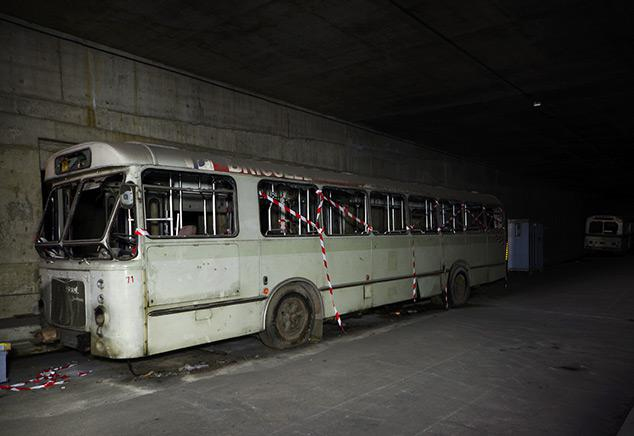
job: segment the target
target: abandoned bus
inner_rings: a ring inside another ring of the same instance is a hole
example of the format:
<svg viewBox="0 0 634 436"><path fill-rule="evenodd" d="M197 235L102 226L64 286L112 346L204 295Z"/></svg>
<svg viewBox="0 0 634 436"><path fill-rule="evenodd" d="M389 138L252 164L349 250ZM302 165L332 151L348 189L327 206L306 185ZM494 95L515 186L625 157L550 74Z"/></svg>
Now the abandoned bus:
<svg viewBox="0 0 634 436"><path fill-rule="evenodd" d="M586 223L584 247L587 252L601 252L624 253L630 250L632 245L632 222L621 217L610 215L595 215L587 218Z"/></svg>
<svg viewBox="0 0 634 436"><path fill-rule="evenodd" d="M471 287L504 278L504 217L499 201L493 196L410 183L365 179L349 174L208 155L165 146L136 143L89 143L77 145L52 155L46 165L45 179L49 193L35 247L42 259L40 271L43 311L47 324L56 327L65 346L89 347L92 354L116 359L139 357L228 338L258 333L265 344L281 349L321 338L323 320L338 316L330 294L341 314L411 299L446 295L449 305L458 306L467 302ZM328 281L320 241L327 255Z"/></svg>

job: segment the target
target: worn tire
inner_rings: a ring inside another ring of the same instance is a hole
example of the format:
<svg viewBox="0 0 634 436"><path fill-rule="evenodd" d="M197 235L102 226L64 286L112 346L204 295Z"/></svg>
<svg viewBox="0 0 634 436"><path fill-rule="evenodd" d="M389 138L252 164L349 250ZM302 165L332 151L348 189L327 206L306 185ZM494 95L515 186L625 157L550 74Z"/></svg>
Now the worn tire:
<svg viewBox="0 0 634 436"><path fill-rule="evenodd" d="M471 289L467 270L463 266L459 265L453 268L450 274L448 285L448 295L450 303L452 307L460 307L467 303L470 296L470 291Z"/></svg>
<svg viewBox="0 0 634 436"><path fill-rule="evenodd" d="M259 334L260 340L266 345L275 349L287 349L307 343L309 340L312 328L315 321L315 312L309 299L305 296L300 288L295 288L292 285L286 286L275 293L272 297L266 314L265 325L265 330Z"/></svg>

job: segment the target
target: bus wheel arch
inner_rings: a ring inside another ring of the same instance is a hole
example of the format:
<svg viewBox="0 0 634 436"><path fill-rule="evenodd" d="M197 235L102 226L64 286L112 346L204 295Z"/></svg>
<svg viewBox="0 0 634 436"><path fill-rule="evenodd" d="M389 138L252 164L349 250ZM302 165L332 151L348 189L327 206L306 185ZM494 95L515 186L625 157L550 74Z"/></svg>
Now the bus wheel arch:
<svg viewBox="0 0 634 436"><path fill-rule="evenodd" d="M268 299L263 318L263 330L259 335L262 342L269 347L277 349L284 349L303 344L310 341L319 341L323 333L323 320L324 312L321 296L315 285L306 279L298 278L292 278L280 283L273 291ZM306 332L302 331L299 337L295 337L293 330L287 331L280 330L281 324L278 316L288 316L287 310L295 311L292 315L294 322L298 318L302 324L307 309L308 323ZM291 333L290 339L284 336Z"/></svg>
<svg viewBox="0 0 634 436"><path fill-rule="evenodd" d="M449 272L447 280L447 291L450 304L454 307L459 307L465 305L470 297L471 289L471 282L468 265L465 261L455 261Z"/></svg>

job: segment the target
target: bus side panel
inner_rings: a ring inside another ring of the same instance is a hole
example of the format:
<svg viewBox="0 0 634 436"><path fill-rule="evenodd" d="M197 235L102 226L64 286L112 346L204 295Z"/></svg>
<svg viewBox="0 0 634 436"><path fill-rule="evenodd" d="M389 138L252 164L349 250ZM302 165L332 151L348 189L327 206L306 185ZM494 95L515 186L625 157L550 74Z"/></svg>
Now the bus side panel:
<svg viewBox="0 0 634 436"><path fill-rule="evenodd" d="M413 235L416 248L416 273L419 274L431 273L442 270L441 243L441 237L437 234L431 234L427 235ZM439 275L424 277L419 277L417 280L420 298L424 298L440 294L442 291L440 287Z"/></svg>
<svg viewBox="0 0 634 436"><path fill-rule="evenodd" d="M154 354L172 350L255 333L261 331L261 319L265 301L260 301L244 304L237 304L215 308L196 310L157 316L148 316L148 354Z"/></svg>
<svg viewBox="0 0 634 436"><path fill-rule="evenodd" d="M470 284L473 286L479 285L488 281L488 267L480 267L488 264L488 241L486 233L480 232L468 232L465 234L466 244L464 252L464 257L469 267Z"/></svg>
<svg viewBox="0 0 634 436"><path fill-rule="evenodd" d="M392 280L372 284L373 305L378 306L405 300L412 298L412 258L411 235L375 235L372 239L372 263L371 280L383 280L397 277L410 276L406 279Z"/></svg>
<svg viewBox="0 0 634 436"><path fill-rule="evenodd" d="M267 277L267 287L273 291L280 283L292 278L304 278L318 285L322 266L321 261L320 247L318 238L312 237L274 237L263 239L260 243L260 269L262 277Z"/></svg>
<svg viewBox="0 0 634 436"><path fill-rule="evenodd" d="M364 282L368 276L372 276L371 236L332 236L326 237L325 241L330 277L334 286L352 283ZM337 308L342 314L372 307L374 298L371 286L354 286L334 290ZM326 316L335 316L330 299L327 293L322 293ZM323 269L320 276L320 287L327 287Z"/></svg>
<svg viewBox="0 0 634 436"><path fill-rule="evenodd" d="M270 288L273 289L281 283L291 278L304 278L312 282L319 288L324 289L328 286L325 277L320 245L318 237L297 238L289 237L287 238L268 238L262 241L261 271L263 275L268 277ZM364 281L370 272L371 261L369 237L360 236L348 237L344 236L338 237L325 237L325 243L328 262L328 270L333 286L343 285L348 283ZM334 290L338 311L344 313L371 307L372 303L371 298L364 298L364 286L354 286ZM322 293L324 312L325 317L335 316L330 297L327 291Z"/></svg>
<svg viewBox="0 0 634 436"><path fill-rule="evenodd" d="M466 261L465 256L467 253L467 243L465 233L444 233L441 235L442 241L443 261L447 274L456 261Z"/></svg>
<svg viewBox="0 0 634 436"><path fill-rule="evenodd" d="M274 289L282 282L294 278L304 278L315 284L318 288L327 289L319 239L315 237L281 237L279 238L266 238L261 243L261 273L268 278L269 288ZM326 237L325 241L330 277L334 286L355 282L363 281L370 272L370 243L368 237ZM342 313L358 310L371 306L371 300L364 299L362 286L335 289L335 294L338 310ZM327 292L322 294L326 318L335 315Z"/></svg>
<svg viewBox="0 0 634 436"><path fill-rule="evenodd" d="M172 304L190 303L196 301L240 297L240 261L238 244L230 242L217 243L219 242L170 241L169 243L151 243L146 250L149 306Z"/></svg>

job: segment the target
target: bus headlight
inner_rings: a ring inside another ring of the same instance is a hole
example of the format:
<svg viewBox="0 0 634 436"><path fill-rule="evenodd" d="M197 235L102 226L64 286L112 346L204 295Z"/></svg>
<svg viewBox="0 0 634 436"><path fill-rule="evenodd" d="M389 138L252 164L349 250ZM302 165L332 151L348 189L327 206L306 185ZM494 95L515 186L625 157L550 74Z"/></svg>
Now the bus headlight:
<svg viewBox="0 0 634 436"><path fill-rule="evenodd" d="M99 327L103 326L105 324L106 320L105 308L104 307L100 305L95 308L94 315L94 319L96 323Z"/></svg>

